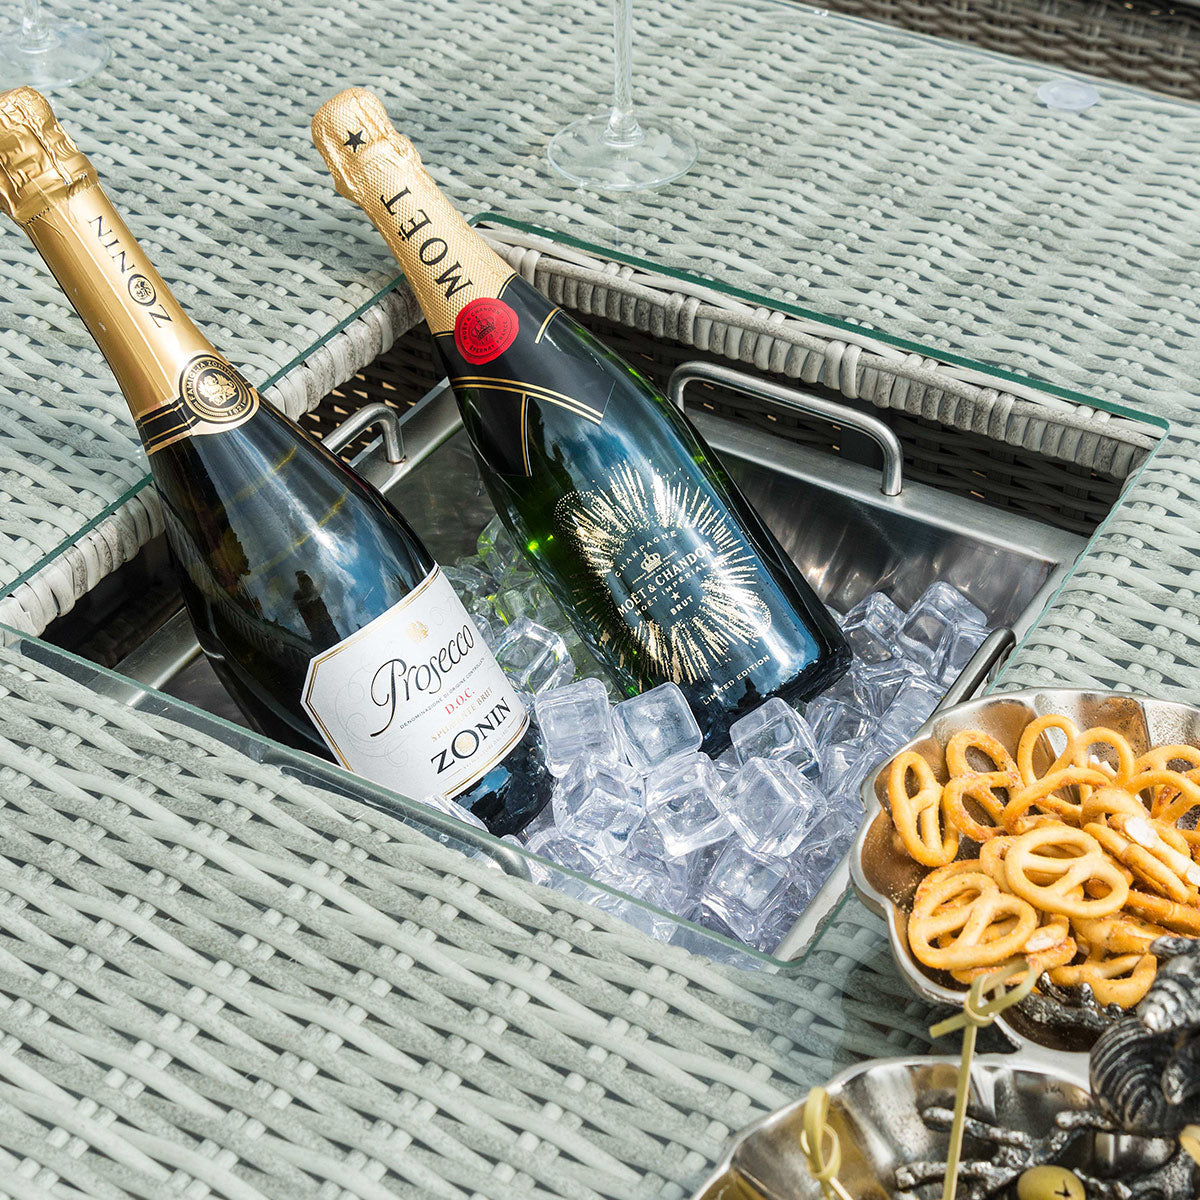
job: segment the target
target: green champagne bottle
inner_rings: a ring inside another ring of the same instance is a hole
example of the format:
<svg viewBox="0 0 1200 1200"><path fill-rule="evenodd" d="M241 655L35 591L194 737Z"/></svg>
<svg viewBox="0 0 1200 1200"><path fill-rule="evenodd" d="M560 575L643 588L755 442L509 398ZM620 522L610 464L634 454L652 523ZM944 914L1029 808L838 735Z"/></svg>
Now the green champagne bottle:
<svg viewBox="0 0 1200 1200"><path fill-rule="evenodd" d="M313 137L341 193L363 207L400 263L424 312L456 395L486 486L500 516L586 642L629 694L671 679L684 690L712 750L727 741L729 723L770 696L798 702L827 687L848 667L850 653L835 622L695 430L652 384L513 272L458 213L425 172L411 142L394 131L378 98L354 87L326 101L312 120Z"/></svg>
<svg viewBox="0 0 1200 1200"><path fill-rule="evenodd" d="M411 797L451 796L500 834L520 830L548 801L554 780L544 768L539 734L445 577L401 515L342 462L261 398L189 320L109 202L91 165L61 128L44 97L27 87L0 94L0 207L26 231L102 350L129 404L149 459L187 609L208 659L252 726L282 742L321 755Z"/></svg>

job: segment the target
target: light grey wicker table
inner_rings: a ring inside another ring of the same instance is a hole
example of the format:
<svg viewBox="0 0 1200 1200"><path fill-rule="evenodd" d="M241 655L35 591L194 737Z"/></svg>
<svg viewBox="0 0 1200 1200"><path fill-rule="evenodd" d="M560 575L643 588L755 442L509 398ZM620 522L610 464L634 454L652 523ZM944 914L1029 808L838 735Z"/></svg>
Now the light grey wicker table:
<svg viewBox="0 0 1200 1200"><path fill-rule="evenodd" d="M380 242L329 186L305 130L314 106L348 81L376 87L456 199L711 280L718 288L654 288L643 271L510 235L503 248L521 271L585 311L612 311L698 347L825 382L847 394L1132 478L1123 499L1005 674L1005 683L1096 683L1191 700L1200 671L1194 543L1200 527L1195 264L1200 238L1200 110L1100 84L1100 103L1076 115L1045 108L1035 94L1050 72L765 0L638 0L639 77L701 141L696 171L656 195L613 200L564 186L544 165L548 135L603 102L609 10L603 0L310 5L270 0L143 4L102 0L92 7L115 46L110 68L56 103L166 277L214 340L294 414L360 368L416 320ZM269 747L162 701L129 710L117 680L12 631L0 670L0 1197L680 1196L696 1183L730 1131L856 1058L926 1048L928 1012L905 994L877 922L850 900L790 975L717 964L649 939L595 909L520 882L385 815L300 783ZM23 239L11 229L0 244L9 320L0 333L0 622L33 636L148 539L158 518L135 437L106 368ZM728 296L729 286L765 295L778 310ZM1058 387L1059 396L1023 385L1021 373Z"/></svg>

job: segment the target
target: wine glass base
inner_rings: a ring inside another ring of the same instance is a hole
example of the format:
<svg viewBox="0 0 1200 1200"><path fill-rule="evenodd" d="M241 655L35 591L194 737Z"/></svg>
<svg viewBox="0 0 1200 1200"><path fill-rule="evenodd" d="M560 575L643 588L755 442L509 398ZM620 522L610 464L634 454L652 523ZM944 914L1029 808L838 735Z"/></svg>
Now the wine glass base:
<svg viewBox="0 0 1200 1200"><path fill-rule="evenodd" d="M605 136L609 127L609 117L602 116L580 120L568 126L555 135L548 148L548 159L554 168L572 181L601 189L620 191L649 189L660 186L682 175L694 164L697 154L695 143L686 132L668 123L651 120L640 124L641 137L631 143L614 143Z"/></svg>
<svg viewBox="0 0 1200 1200"><path fill-rule="evenodd" d="M45 20L43 43L34 48L19 45L19 33L15 30L5 30L5 50L0 53L0 91L27 84L42 92L81 82L104 67L110 58L110 46L99 33L80 23Z"/></svg>

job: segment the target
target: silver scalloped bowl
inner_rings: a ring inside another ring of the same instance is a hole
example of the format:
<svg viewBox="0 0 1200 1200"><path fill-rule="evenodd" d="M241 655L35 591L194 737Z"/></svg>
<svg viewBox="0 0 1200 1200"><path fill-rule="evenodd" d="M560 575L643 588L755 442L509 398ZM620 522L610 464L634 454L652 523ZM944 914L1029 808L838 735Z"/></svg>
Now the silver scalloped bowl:
<svg viewBox="0 0 1200 1200"><path fill-rule="evenodd" d="M851 855L851 874L856 889L866 904L886 919L894 958L912 988L926 999L960 1007L966 988L944 973L926 967L913 956L907 940L907 924L913 893L927 869L912 861L895 843L891 821L884 808L888 767L897 755L911 749L923 755L940 779L947 779L943 749L954 734L964 729L980 729L994 736L1015 755L1021 733L1032 719L1052 712L1068 715L1081 730L1101 725L1123 733L1137 755L1156 745L1185 743L1200 746L1200 708L1119 693L1046 688L1003 693L959 704L934 714L913 739L882 764L865 781L861 792L867 814ZM996 1023L1017 1046L1054 1051L1054 1061L1075 1078L1086 1079L1086 1053L1097 1034L1081 1028L1065 1008L1042 1001L1008 1010ZM1048 767L1053 752L1048 745L1039 749Z"/></svg>
<svg viewBox="0 0 1200 1200"><path fill-rule="evenodd" d="M842 1072L826 1086L830 1098L829 1121L838 1135L843 1160L837 1177L855 1200L938 1200L942 1191L940 1182L926 1183L911 1191L898 1192L893 1183L896 1167L910 1163L946 1161L947 1134L929 1129L920 1113L931 1104L953 1107L958 1060L930 1057L873 1060ZM801 1148L802 1100L772 1113L736 1135L720 1163L692 1200L821 1200L821 1189L811 1176ZM1039 1137L1053 1129L1056 1113L1088 1108L1088 1092L1047 1068L1020 1065L1019 1056L985 1055L977 1057L972 1067L969 1112L982 1120ZM1084 1133L1072 1148L1070 1165L1103 1178L1120 1178L1136 1163L1142 1169L1170 1153L1168 1144L1127 1137L1116 1138ZM966 1137L962 1158L992 1162L996 1145Z"/></svg>

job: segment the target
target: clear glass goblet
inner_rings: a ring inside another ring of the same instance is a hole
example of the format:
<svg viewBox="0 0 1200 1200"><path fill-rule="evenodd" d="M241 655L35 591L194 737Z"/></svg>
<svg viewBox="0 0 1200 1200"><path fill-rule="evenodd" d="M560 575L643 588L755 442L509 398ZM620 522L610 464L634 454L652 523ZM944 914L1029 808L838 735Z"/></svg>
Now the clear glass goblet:
<svg viewBox="0 0 1200 1200"><path fill-rule="evenodd" d="M549 143L548 158L553 167L572 181L606 190L639 190L657 187L685 173L696 162L696 144L683 129L655 119L639 121L633 110L631 68L632 38L632 0L614 0L614 91L610 113L577 121L558 132Z"/></svg>
<svg viewBox="0 0 1200 1200"><path fill-rule="evenodd" d="M81 82L102 68L109 59L110 49L104 38L95 30L80 22L59 20L46 15L39 0L22 0L21 22L18 28L6 32L4 49L0 51L0 91L25 84L42 91Z"/></svg>

